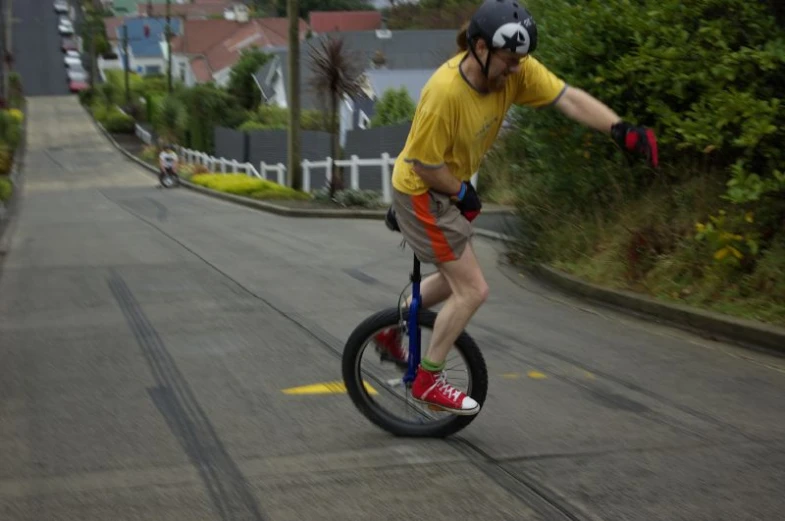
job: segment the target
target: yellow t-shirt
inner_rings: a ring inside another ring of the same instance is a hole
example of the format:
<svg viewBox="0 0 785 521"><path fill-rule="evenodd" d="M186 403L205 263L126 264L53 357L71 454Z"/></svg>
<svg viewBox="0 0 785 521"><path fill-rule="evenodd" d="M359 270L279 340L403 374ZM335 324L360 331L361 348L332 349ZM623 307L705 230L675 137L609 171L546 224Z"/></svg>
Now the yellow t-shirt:
<svg viewBox="0 0 785 521"><path fill-rule="evenodd" d="M458 65L467 52L462 52L441 65L424 86L405 146L397 158L393 169L392 184L399 191L414 195L426 192L428 187L412 167L415 161L427 166L437 167L446 164L453 175L462 181L468 181L477 170L483 157L495 140L505 115L512 104L540 107L555 102L567 85L532 56L523 59L518 73L508 78L505 90L484 94L477 92L463 77Z"/></svg>

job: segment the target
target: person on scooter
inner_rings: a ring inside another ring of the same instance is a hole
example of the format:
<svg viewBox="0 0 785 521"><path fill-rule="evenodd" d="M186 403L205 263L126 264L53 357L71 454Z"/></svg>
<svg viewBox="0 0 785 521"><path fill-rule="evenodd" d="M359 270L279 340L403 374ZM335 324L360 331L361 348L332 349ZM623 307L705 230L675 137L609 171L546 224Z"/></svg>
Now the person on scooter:
<svg viewBox="0 0 785 521"><path fill-rule="evenodd" d="M161 147L161 151L159 155L159 181L163 187L163 179L168 170L173 176L177 177L178 157L171 144L166 143Z"/></svg>

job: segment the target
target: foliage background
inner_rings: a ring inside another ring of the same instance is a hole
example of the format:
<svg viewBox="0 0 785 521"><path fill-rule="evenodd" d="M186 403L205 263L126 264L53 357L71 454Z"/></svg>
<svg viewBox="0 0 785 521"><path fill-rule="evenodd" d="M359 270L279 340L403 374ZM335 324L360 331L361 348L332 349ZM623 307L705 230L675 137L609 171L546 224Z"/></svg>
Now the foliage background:
<svg viewBox="0 0 785 521"><path fill-rule="evenodd" d="M514 109L515 128L505 134L484 166L487 193L503 185L516 187L508 196L517 203L522 229L517 253L521 262L547 262L594 281L760 319L785 322L785 150L785 111L782 107L785 88L785 32L766 3L735 0L696 0L685 4L677 0L530 0L541 38L536 57L571 85L586 90L613 108L622 118L654 128L659 138L661 168L655 172L638 160L627 161L608 137L572 122L554 110Z"/></svg>

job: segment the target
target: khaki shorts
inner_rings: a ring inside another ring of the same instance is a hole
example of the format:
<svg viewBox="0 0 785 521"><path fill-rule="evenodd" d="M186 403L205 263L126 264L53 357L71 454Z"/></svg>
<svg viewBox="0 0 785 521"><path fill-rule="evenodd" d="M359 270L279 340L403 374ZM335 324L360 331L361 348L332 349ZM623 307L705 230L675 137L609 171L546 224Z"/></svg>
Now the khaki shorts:
<svg viewBox="0 0 785 521"><path fill-rule="evenodd" d="M429 191L420 195L408 195L393 188L393 198L392 205L396 213L397 221L406 242L412 249L420 262L434 264L442 263L459 259L473 236L473 229L471 224L460 212L447 195Z"/></svg>

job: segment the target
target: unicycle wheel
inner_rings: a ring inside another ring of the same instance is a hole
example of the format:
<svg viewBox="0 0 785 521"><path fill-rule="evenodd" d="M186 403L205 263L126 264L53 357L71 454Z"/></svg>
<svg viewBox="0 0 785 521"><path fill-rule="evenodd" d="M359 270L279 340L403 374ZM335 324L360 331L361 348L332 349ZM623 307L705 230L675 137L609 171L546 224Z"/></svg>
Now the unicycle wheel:
<svg viewBox="0 0 785 521"><path fill-rule="evenodd" d="M376 358L384 365L385 357L376 352L374 337L379 333L390 328L400 328L408 317L408 310L403 310L403 316L398 308L391 308L372 315L359 324L347 340L343 354L342 367L344 384L351 399L360 412L374 424L396 436L421 437L446 437L459 431L471 423L477 415L458 415L413 400L409 387L402 380L404 371L399 363L388 363L386 369L373 364ZM445 371L451 384L462 389L482 406L486 398L488 381L486 364L477 344L466 332L462 332L447 357ZM420 310L418 320L422 333L422 353L427 349L429 334L432 330L437 314L429 310ZM363 363L364 357L369 357L370 364ZM405 344L407 335L401 331Z"/></svg>

